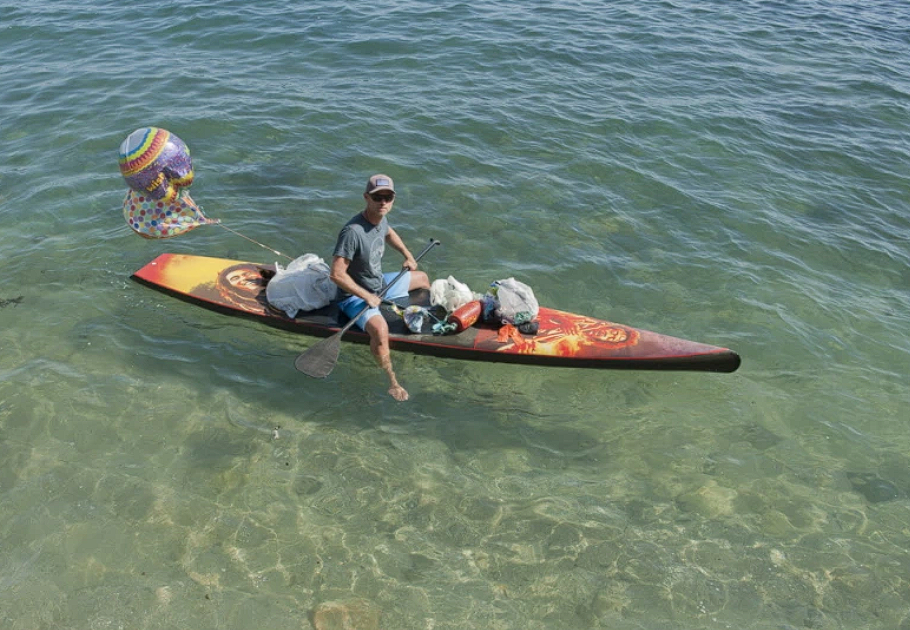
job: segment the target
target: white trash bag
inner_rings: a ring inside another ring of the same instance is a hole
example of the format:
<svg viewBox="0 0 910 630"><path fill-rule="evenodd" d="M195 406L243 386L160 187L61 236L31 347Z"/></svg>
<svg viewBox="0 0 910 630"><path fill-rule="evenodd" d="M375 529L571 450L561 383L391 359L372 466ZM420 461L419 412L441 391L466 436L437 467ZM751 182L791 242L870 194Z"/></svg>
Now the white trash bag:
<svg viewBox="0 0 910 630"><path fill-rule="evenodd" d="M442 307L448 312L454 311L463 305L475 299L474 295L467 285L457 280L451 275L446 279L437 279L431 284L430 291L430 300L432 305Z"/></svg>
<svg viewBox="0 0 910 630"><path fill-rule="evenodd" d="M308 311L325 307L336 297L337 286L330 278L330 269L323 259L313 254L305 254L292 261L286 269L276 263L276 274L269 282L266 289L267 299L270 305L284 312L293 319L299 310Z"/></svg>

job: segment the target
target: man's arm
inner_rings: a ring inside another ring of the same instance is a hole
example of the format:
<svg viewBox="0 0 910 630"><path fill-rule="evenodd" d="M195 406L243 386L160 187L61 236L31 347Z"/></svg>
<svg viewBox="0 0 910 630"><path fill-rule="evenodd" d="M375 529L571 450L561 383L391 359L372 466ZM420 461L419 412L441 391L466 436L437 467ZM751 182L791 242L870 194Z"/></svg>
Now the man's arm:
<svg viewBox="0 0 910 630"><path fill-rule="evenodd" d="M405 259L403 266L412 271L417 269L418 266L416 261L413 256L395 230L390 227L385 241L394 249L401 253Z"/></svg>
<svg viewBox="0 0 910 630"><path fill-rule="evenodd" d="M331 270L330 279L344 291L352 295L358 296L363 299L372 307L378 307L382 301L380 297L357 284L349 274L348 271L351 261L341 256L334 256Z"/></svg>

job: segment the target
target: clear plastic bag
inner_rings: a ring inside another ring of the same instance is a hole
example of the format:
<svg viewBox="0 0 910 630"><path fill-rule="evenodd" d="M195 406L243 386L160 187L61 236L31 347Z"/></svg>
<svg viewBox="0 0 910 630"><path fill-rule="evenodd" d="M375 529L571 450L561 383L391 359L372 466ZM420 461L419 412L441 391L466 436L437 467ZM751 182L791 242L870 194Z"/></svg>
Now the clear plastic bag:
<svg viewBox="0 0 910 630"><path fill-rule="evenodd" d="M485 313L491 310L493 318L500 320L503 324L507 323L519 325L535 320L539 312L539 305L531 287L511 277L506 279L496 281L491 284L491 290L487 295L488 299L485 308Z"/></svg>

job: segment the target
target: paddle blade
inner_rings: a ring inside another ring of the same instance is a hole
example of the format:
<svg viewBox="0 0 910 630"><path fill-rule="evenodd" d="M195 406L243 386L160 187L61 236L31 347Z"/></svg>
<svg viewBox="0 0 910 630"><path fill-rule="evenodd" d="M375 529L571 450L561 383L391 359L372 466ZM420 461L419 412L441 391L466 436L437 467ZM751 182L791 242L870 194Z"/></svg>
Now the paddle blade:
<svg viewBox="0 0 910 630"><path fill-rule="evenodd" d="M326 378L333 370L339 358L341 335L337 333L330 337L322 340L309 348L298 356L294 363L297 370L313 378Z"/></svg>

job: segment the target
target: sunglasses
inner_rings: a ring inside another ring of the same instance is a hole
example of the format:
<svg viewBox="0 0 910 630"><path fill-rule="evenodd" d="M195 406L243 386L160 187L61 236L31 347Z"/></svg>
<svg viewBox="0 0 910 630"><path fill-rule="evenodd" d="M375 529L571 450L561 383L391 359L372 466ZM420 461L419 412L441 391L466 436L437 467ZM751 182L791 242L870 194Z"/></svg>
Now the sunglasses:
<svg viewBox="0 0 910 630"><path fill-rule="evenodd" d="M393 201L395 197L395 193L374 193L369 195L371 199L375 202L389 202Z"/></svg>

